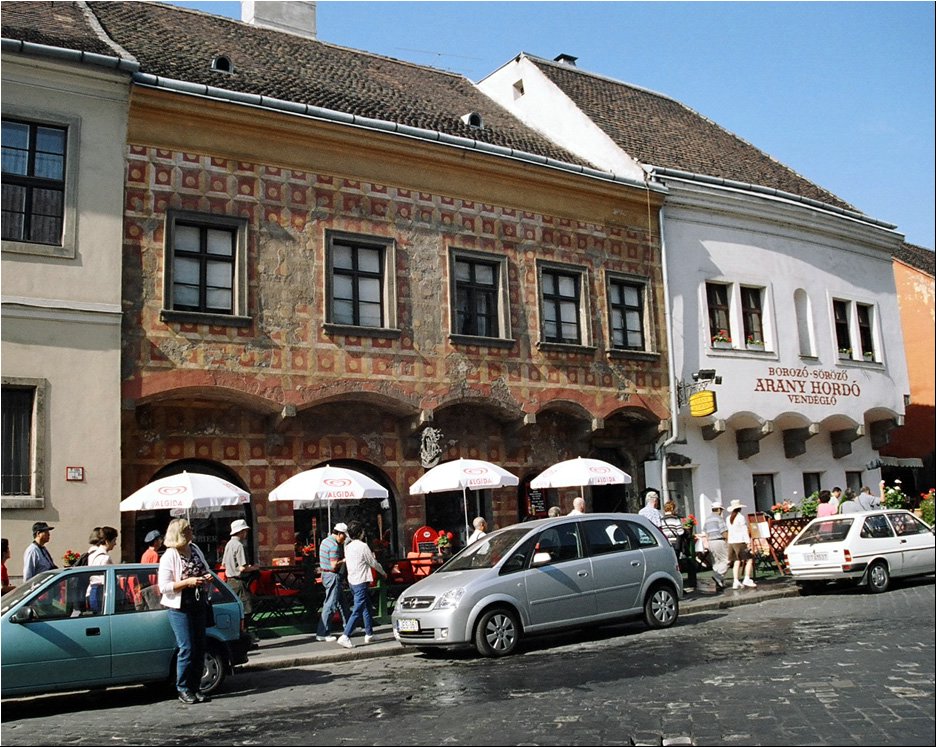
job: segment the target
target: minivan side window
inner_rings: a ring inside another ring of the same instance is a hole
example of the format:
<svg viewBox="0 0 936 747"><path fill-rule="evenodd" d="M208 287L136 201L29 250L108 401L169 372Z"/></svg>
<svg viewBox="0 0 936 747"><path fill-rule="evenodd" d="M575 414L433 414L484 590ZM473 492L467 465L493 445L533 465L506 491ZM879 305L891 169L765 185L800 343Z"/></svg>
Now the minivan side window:
<svg viewBox="0 0 936 747"><path fill-rule="evenodd" d="M557 526L552 526L546 529L537 537L535 552L548 552L551 557L551 562L561 562L581 557L580 546L578 538L577 523L571 522Z"/></svg>
<svg viewBox="0 0 936 747"><path fill-rule="evenodd" d="M506 574L523 570L528 567L533 555L538 538L535 536L522 543L513 553L501 568L500 575Z"/></svg>
<svg viewBox="0 0 936 747"><path fill-rule="evenodd" d="M586 540L590 555L594 556L608 553L624 551L632 549L632 543L630 537L623 526L624 522L620 520L602 520L589 520L582 523Z"/></svg>
<svg viewBox="0 0 936 747"><path fill-rule="evenodd" d="M655 536L648 530L642 526L633 522L627 521L623 521L623 525L630 535L635 547L641 548L658 546L658 542Z"/></svg>

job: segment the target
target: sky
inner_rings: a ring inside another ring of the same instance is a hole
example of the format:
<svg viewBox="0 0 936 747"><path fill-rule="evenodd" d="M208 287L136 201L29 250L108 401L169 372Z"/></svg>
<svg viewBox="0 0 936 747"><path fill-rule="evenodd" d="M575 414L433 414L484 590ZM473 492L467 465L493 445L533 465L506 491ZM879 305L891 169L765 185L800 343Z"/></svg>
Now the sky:
<svg viewBox="0 0 936 747"><path fill-rule="evenodd" d="M561 53L576 56L578 68L668 95L722 126L875 219L894 224L910 243L934 249L934 172L934 88L934 2L426 2L319 0L315 7L318 40L460 73L477 82L523 51L549 60ZM173 3L240 20L240 2L184 2Z"/></svg>

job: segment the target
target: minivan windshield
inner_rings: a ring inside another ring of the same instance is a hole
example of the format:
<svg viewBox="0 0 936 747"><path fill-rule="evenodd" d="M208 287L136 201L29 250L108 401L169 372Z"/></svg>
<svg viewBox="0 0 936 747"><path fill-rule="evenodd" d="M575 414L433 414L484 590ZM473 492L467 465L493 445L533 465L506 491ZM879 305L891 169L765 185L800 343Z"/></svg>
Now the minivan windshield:
<svg viewBox="0 0 936 747"><path fill-rule="evenodd" d="M493 568L511 550L522 537L529 533L530 528L521 526L488 534L465 548L435 572L437 573L475 569Z"/></svg>

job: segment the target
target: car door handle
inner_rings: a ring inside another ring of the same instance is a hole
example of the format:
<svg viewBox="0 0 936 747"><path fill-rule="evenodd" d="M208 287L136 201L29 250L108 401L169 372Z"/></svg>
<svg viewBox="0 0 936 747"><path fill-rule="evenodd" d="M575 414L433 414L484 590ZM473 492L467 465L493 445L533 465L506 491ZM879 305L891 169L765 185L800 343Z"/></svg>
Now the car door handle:
<svg viewBox="0 0 936 747"><path fill-rule="evenodd" d="M640 561L634 560L631 562L632 567L639 567L640 563L641 565Z"/></svg>
<svg viewBox="0 0 936 747"><path fill-rule="evenodd" d="M99 636L101 633L101 629L97 627L89 628L85 631L86 636Z"/></svg>
<svg viewBox="0 0 936 747"><path fill-rule="evenodd" d="M586 577L588 574L588 572L584 570L581 570L577 572L577 576L582 577Z"/></svg>

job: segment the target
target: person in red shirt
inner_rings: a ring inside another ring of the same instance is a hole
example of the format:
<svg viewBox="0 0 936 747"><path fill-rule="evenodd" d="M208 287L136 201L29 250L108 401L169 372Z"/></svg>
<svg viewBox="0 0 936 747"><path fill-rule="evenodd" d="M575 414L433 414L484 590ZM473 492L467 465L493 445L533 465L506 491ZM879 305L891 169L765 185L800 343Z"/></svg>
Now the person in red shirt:
<svg viewBox="0 0 936 747"><path fill-rule="evenodd" d="M145 541L148 546L141 558L141 563L149 563L158 564L160 560L159 550L163 543L163 538L161 533L157 530L152 530L145 536Z"/></svg>
<svg viewBox="0 0 936 747"><path fill-rule="evenodd" d="M0 593L5 594L16 587L10 584L8 571L5 564L10 556L9 542L7 538L2 538L2 590Z"/></svg>

